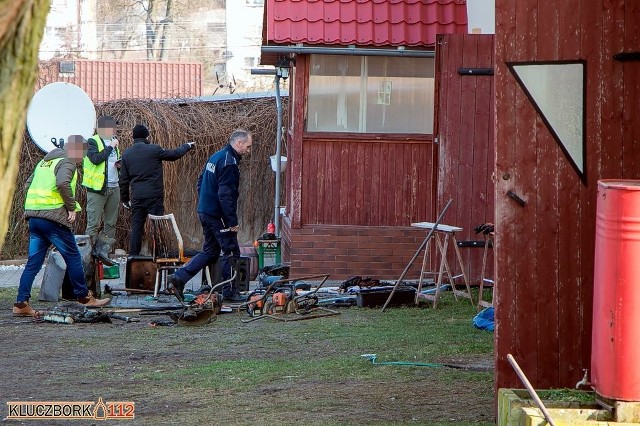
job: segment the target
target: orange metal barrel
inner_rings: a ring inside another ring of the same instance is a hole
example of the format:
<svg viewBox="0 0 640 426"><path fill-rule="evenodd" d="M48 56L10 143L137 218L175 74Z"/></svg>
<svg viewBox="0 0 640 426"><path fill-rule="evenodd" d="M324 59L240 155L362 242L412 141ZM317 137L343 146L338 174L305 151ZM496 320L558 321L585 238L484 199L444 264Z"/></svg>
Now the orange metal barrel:
<svg viewBox="0 0 640 426"><path fill-rule="evenodd" d="M597 393L603 397L625 401L640 401L640 180L599 180L598 185L595 254L591 374L591 380Z"/></svg>

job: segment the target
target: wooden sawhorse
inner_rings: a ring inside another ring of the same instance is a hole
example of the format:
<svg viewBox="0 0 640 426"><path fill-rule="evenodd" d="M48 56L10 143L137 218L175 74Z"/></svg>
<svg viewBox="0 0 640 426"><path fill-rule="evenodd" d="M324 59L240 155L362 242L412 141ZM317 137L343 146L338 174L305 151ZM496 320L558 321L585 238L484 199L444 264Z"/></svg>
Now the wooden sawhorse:
<svg viewBox="0 0 640 426"><path fill-rule="evenodd" d="M428 300L433 301L433 307L436 308L440 293L443 275L446 273L455 298L460 297L468 298L475 307L472 296L468 279L457 242L456 236L456 232L461 232L463 228L443 224L439 224L435 229L432 235L435 237L435 251L440 253L440 261L437 275L435 295L421 294L423 277L431 272L426 271L429 254L430 245L427 241L416 296L416 305L422 300ZM457 261L461 270L461 275L453 276L452 272L447 260L447 254L450 240L454 248ZM411 226L428 230L434 229L435 223L429 222L420 222L416 223L412 223ZM466 291L456 290L455 278L463 277Z"/></svg>
<svg viewBox="0 0 640 426"><path fill-rule="evenodd" d="M479 291L478 310L480 310L484 307L492 307L495 294L495 283L493 279L486 277L486 270L488 253L489 249L492 249L494 240L494 231L485 236L485 245L483 255L482 267L480 283ZM485 283L490 284L492 288L492 297L491 302L485 301L483 299L483 292Z"/></svg>

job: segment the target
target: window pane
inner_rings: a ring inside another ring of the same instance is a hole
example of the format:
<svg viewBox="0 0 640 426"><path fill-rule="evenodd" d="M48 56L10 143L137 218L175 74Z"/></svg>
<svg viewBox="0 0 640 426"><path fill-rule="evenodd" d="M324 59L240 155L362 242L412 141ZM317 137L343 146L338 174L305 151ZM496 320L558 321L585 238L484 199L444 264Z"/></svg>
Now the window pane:
<svg viewBox="0 0 640 426"><path fill-rule="evenodd" d="M434 81L434 60L430 58L365 57L326 55L312 55L307 110L307 131L320 131L384 133L432 133L433 125Z"/></svg>
<svg viewBox="0 0 640 426"><path fill-rule="evenodd" d="M314 131L357 132L359 127L359 113L361 70L362 57L316 55L312 55L311 64L307 116L307 130Z"/></svg>
<svg viewBox="0 0 640 426"><path fill-rule="evenodd" d="M366 102L366 132L371 133L421 133L430 134L433 130L434 69L434 60L430 58L415 58L369 57L368 62L368 72Z"/></svg>

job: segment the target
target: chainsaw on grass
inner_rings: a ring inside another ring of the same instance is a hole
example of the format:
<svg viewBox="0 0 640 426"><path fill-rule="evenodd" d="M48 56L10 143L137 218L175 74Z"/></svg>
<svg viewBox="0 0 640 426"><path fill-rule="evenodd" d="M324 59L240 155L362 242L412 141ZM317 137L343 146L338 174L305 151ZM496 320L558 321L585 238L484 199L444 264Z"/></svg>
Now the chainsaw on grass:
<svg viewBox="0 0 640 426"><path fill-rule="evenodd" d="M222 306L222 294L216 291L218 289L236 279L237 271L235 268L231 277L211 287L210 291L198 295L193 301L187 302L181 302L183 306L182 310L178 312L170 314L169 317L173 320L180 326L194 326L203 325L209 323L215 315L220 313ZM208 283L212 282L208 268L204 268Z"/></svg>
<svg viewBox="0 0 640 426"><path fill-rule="evenodd" d="M245 323L265 317L269 317L283 321L292 321L302 319L338 314L338 312L319 307L317 292L320 287L324 284L329 276L327 273L322 275L305 277L293 279L284 279L274 282L266 289L258 289L248 295L248 300L243 305L251 318L247 320L241 320ZM306 279L311 279L313 278L324 278L319 286L313 291L304 291L310 287L302 282L297 282ZM297 314L301 316L294 319L286 318L287 314ZM325 311L320 315L307 315L313 312L320 310Z"/></svg>

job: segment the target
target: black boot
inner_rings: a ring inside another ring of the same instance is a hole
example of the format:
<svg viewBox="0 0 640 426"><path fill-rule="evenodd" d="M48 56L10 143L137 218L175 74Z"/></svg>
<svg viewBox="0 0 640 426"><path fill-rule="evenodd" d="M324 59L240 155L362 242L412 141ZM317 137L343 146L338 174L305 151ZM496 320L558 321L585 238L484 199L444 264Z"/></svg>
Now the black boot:
<svg viewBox="0 0 640 426"><path fill-rule="evenodd" d="M168 287L172 289L172 291L176 297L180 302L184 302L184 295L183 295L185 284L181 282L176 278L174 274L169 274L167 277L167 283Z"/></svg>

